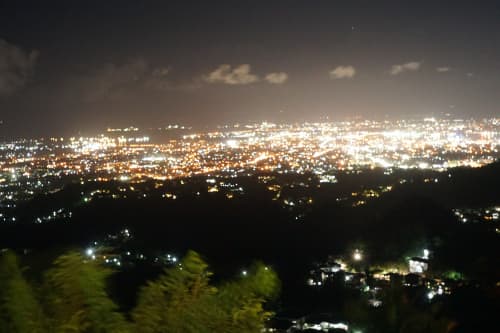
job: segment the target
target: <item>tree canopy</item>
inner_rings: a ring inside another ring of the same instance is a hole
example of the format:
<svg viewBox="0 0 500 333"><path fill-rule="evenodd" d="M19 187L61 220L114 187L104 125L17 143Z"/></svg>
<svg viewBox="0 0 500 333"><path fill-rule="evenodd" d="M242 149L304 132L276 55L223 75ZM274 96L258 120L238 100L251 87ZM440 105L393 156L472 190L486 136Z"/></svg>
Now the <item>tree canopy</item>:
<svg viewBox="0 0 500 333"><path fill-rule="evenodd" d="M215 286L211 284L210 278L212 274L204 260L196 252L190 251L177 265L165 269L157 279L149 282L140 289L136 307L129 313L121 312L118 305L111 299L107 291L109 278L112 271L95 261L89 260L77 252L71 252L58 257L50 268L44 273L41 283L27 282L15 253L6 251L0 254L0 333L33 332L87 333L132 332L158 333L163 332L259 332L272 313L265 309L265 303L277 295L279 288L279 280L273 270L261 263L256 263L242 276Z"/></svg>

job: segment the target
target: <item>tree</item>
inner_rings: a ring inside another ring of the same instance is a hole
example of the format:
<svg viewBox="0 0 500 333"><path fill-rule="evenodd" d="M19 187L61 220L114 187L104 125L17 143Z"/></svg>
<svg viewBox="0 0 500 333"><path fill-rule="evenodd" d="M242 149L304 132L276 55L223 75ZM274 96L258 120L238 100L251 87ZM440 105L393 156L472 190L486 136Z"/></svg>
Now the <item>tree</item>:
<svg viewBox="0 0 500 333"><path fill-rule="evenodd" d="M94 261L88 261L80 254L76 252L71 252L57 258L54 263L54 267L45 274L44 289L44 299L48 315L51 319L49 323L52 332L93 332L97 333L112 332L128 332L128 326L123 314L118 312L118 307L109 297L106 291L106 281L112 271L101 266Z"/></svg>
<svg viewBox="0 0 500 333"><path fill-rule="evenodd" d="M276 295L279 283L276 274L270 269L261 264L256 264L247 274L236 281L226 283L218 288L209 285L209 279L212 274L208 269L207 265L196 252L190 251L177 267L167 269L159 279L150 283L140 291L138 307L132 313L136 329L146 333L169 332L257 332L264 327L265 320L269 318L271 313L264 310L263 303Z"/></svg>
<svg viewBox="0 0 500 333"><path fill-rule="evenodd" d="M238 332L260 332L271 313L264 308L264 303L277 295L279 280L273 271L262 264L256 264L245 274L236 280L222 284L218 289L210 284L211 273L207 265L196 252L191 251L174 267L168 268L157 280L150 282L142 288L139 294L138 304L129 317L119 311L118 307L106 292L107 281L112 271L93 260L88 260L78 252L71 252L58 257L54 262L53 267L44 273L40 294L36 294L33 287L26 281L18 264L17 258L11 251L0 254L0 333L43 333L47 332L64 333L94 333L137 332L152 333L167 332L171 333Z"/></svg>
<svg viewBox="0 0 500 333"><path fill-rule="evenodd" d="M201 320L201 314L193 322L190 317L190 312L195 310L204 299L215 292L215 288L209 286L209 277L211 274L208 270L208 266L200 257L197 253L190 251L176 267L165 270L164 274L155 281L150 282L141 290L137 307L132 311L132 317L136 325L136 329L145 333L164 332L167 327L169 332L179 332L184 331L188 328L197 329Z"/></svg>
<svg viewBox="0 0 500 333"><path fill-rule="evenodd" d="M16 256L11 251L7 251L0 254L0 332L9 332L30 333L47 332L46 327L46 319L33 290L23 276Z"/></svg>
<svg viewBox="0 0 500 333"><path fill-rule="evenodd" d="M221 313L225 314L221 323L216 328L215 332L260 332L264 326L265 321L271 317L272 313L265 310L263 306L267 300L274 298L277 294L279 286L279 282L275 273L269 268L261 263L257 263L244 275L239 280L230 282L221 286L217 294L215 302Z"/></svg>

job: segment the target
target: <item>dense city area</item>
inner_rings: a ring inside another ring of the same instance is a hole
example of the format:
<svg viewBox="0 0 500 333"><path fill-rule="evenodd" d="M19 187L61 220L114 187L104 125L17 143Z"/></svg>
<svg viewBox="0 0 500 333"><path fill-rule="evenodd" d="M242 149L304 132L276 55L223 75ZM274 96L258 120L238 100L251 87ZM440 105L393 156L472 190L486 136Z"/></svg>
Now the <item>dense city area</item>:
<svg viewBox="0 0 500 333"><path fill-rule="evenodd" d="M310 173L318 176L321 182L335 182L335 173L350 170L357 172L367 169L383 168L389 173L396 169L416 169L444 171L450 168L462 166L479 167L492 162L499 157L500 135L500 119L480 120L437 120L433 118L427 118L421 121L408 121L380 122L368 121L282 125L267 123L247 125L222 126L216 131L193 133L187 128L177 125L151 130L152 135L141 134L139 128L108 129L106 134L94 137L35 139L24 139L0 144L0 201L5 208L17 201L32 198L35 193L45 193L58 190L63 176L79 176L84 182L93 179L101 181L148 178L162 180L191 177L199 175L232 177L267 172L299 174ZM160 140L155 138L166 131L175 131L175 138Z"/></svg>

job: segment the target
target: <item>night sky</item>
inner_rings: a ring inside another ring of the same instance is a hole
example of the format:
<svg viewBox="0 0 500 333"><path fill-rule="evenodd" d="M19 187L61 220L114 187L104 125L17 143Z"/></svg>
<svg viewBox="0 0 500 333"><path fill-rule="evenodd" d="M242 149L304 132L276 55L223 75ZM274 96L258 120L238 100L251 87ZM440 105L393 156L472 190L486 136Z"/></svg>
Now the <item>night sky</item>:
<svg viewBox="0 0 500 333"><path fill-rule="evenodd" d="M157 127L175 123L197 126L239 122L340 120L358 117L377 119L437 116L449 113L454 117L485 117L500 116L500 1L468 1L466 5L455 1L299 1L123 1L1 1L0 7L0 136L68 135L97 132L109 126Z"/></svg>

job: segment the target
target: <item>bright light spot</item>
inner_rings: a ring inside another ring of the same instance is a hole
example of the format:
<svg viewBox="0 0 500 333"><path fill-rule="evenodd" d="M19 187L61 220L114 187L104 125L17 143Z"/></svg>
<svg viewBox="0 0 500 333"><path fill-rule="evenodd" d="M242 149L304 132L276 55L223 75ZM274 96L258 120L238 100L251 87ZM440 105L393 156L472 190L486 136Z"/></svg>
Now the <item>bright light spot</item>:
<svg viewBox="0 0 500 333"><path fill-rule="evenodd" d="M239 142L236 140L227 140L226 143L227 146L231 148L238 148L239 146Z"/></svg>
<svg viewBox="0 0 500 333"><path fill-rule="evenodd" d="M94 254L94 250L92 248L88 248L85 253L86 253L87 256L92 256Z"/></svg>
<svg viewBox="0 0 500 333"><path fill-rule="evenodd" d="M333 323L335 324L331 324L330 327L334 329L341 329L347 331L348 329L348 325L347 325L343 323Z"/></svg>
<svg viewBox="0 0 500 333"><path fill-rule="evenodd" d="M419 164L418 162L418 167L421 169L425 169L429 168L429 164L426 162L420 162Z"/></svg>
<svg viewBox="0 0 500 333"><path fill-rule="evenodd" d="M355 261L359 261L362 260L362 255L361 253L357 248L353 254L353 258Z"/></svg>
<svg viewBox="0 0 500 333"><path fill-rule="evenodd" d="M419 260L414 260L410 259L409 262L409 269L410 273L417 273L419 274L425 272L428 268L428 264Z"/></svg>
<svg viewBox="0 0 500 333"><path fill-rule="evenodd" d="M376 308L381 306L382 305L382 301L377 299L371 299L368 301L370 305Z"/></svg>

